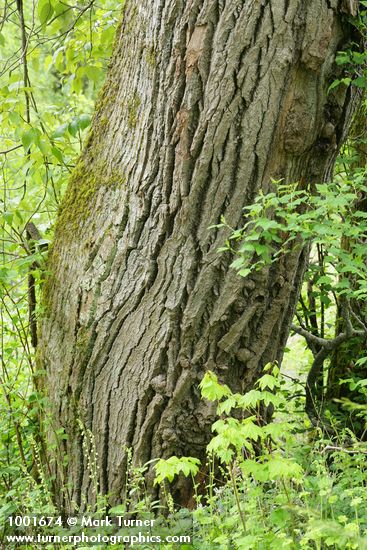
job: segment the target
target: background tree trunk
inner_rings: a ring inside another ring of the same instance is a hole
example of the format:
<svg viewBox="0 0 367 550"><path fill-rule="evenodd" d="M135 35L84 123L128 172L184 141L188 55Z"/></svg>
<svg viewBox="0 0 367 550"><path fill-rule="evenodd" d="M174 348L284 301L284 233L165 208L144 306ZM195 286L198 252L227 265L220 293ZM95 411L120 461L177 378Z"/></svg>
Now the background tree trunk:
<svg viewBox="0 0 367 550"><path fill-rule="evenodd" d="M358 415L358 410L347 412L341 403L335 401L344 398L357 403L365 403L364 396L359 392L359 388L351 389L348 384L340 384L340 380L352 378L357 381L366 378L366 365L360 365L356 364L358 360L366 356L367 333L365 336L351 338L335 349L330 358L330 363L327 368L327 379L326 390L324 398L327 406L333 413L338 415L341 422L339 427L344 424L359 437L367 438L365 423ZM367 144L366 105L362 104L355 114L348 141L348 145L355 153L355 161L348 166L347 177L352 180L358 169L363 170L367 165ZM367 324L367 308L364 300L354 300L349 301L348 305L350 322L355 329L365 328ZM347 330L342 303L340 303L337 312L335 336ZM356 210L367 212L367 197L364 193L355 205ZM357 288L356 277L349 276L349 281L352 288ZM350 250L350 243L346 237L343 240L342 245L346 250ZM360 240L361 245L366 244Z"/></svg>
<svg viewBox="0 0 367 550"><path fill-rule="evenodd" d="M352 90L340 87L328 95L328 87L335 77L334 53L347 45L352 29L342 14L337 0L251 0L131 1L126 2L107 81L100 97L90 137L67 190L57 224L49 266L51 273L44 292L45 313L41 328L40 361L46 370L46 390L54 409L56 428L64 427L69 438L63 443L70 462L57 469L58 483L71 482L71 499L78 505L95 499L78 420L93 433L97 450L100 488L115 502L121 500L125 477L125 446L132 447L134 464L173 454L203 456L215 411L199 398L198 383L207 369L212 369L235 390L249 388L267 362L281 358L298 295L307 254L299 249L269 269L243 280L227 267L231 258L216 251L227 235L208 228L224 215L234 227L242 225L242 209L261 189L268 192L270 178L316 183L329 178L339 144L343 141L353 109Z"/></svg>

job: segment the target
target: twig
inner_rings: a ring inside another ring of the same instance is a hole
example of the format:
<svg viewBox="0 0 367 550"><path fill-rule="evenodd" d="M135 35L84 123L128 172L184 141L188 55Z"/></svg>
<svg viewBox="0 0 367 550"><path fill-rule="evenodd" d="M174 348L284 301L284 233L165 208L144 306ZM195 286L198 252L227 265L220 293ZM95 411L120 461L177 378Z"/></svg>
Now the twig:
<svg viewBox="0 0 367 550"><path fill-rule="evenodd" d="M22 145L17 145L7 150L4 150L0 151L0 154L5 155L6 155L11 152L22 147Z"/></svg>
<svg viewBox="0 0 367 550"><path fill-rule="evenodd" d="M367 455L367 451L361 450L355 449L357 450L347 449L337 446L327 445L322 449L321 453L323 453L327 451L339 451L344 452L350 454L362 454Z"/></svg>

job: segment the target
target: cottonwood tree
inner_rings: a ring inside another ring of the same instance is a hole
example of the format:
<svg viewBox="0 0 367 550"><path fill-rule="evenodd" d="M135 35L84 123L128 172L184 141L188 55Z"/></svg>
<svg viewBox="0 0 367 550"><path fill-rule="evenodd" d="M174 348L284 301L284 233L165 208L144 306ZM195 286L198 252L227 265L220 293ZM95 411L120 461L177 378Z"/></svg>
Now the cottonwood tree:
<svg viewBox="0 0 367 550"><path fill-rule="evenodd" d="M80 423L94 435L100 488L114 503L122 499L126 461L125 447L132 447L134 465L173 454L203 457L215 411L200 400L198 384L207 369L212 369L235 391L250 387L268 361L282 358L307 258L307 250L299 249L267 269L242 279L229 266L230 256L216 252L227 236L223 231L208 228L224 215L234 228L242 223L242 210L260 190L268 191L272 179L307 184L329 180L338 148L344 140L356 102L353 87L340 86L328 93L328 88L338 74L334 59L337 51L360 39L348 19L357 12L355 3L332 0L200 0L126 1L107 80L97 105L91 133L70 182L58 218L49 264L50 274L44 290L44 311L40 333L39 360L45 371L45 389L53 410L55 429L64 428L68 438L59 442L69 461L56 460L57 485L70 484L67 508L93 501L93 488ZM188 496L184 486L176 487L176 496L184 504Z"/></svg>

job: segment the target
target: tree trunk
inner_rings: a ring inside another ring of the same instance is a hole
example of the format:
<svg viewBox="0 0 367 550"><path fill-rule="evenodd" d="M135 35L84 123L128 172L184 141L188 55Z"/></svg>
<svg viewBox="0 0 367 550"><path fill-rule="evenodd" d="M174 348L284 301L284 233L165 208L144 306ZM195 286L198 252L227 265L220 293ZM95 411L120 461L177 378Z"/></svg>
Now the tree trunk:
<svg viewBox="0 0 367 550"><path fill-rule="evenodd" d="M54 412L56 428L63 427L69 437L63 444L69 459L67 466L57 465L57 483L70 482L72 499L77 506L95 499L78 419L95 436L100 489L113 503L122 499L126 461L125 447L132 447L134 465L173 454L203 457L215 411L200 399L198 385L206 369L212 369L235 391L250 387L266 363L282 357L308 254L298 250L270 268L244 279L228 268L231 258L216 251L226 238L224 232L208 228L224 215L234 227L242 224L242 208L254 199L259 190L268 191L271 178L292 182L318 182L329 179L337 150L347 131L354 103L352 90L340 87L326 94L335 74L334 54L348 43L352 30L336 0L195 0L137 1L127 0L107 80L99 100L90 137L67 190L58 220L49 265L50 275L44 291L45 312L41 327L40 362L47 371L45 386Z"/></svg>
<svg viewBox="0 0 367 550"><path fill-rule="evenodd" d="M365 404L365 396L359 392L360 388L354 388L348 384L340 384L341 380L352 379L356 381L366 378L366 364L358 365L357 361L366 356L367 333L363 336L351 338L333 351L327 371L327 380L325 396L323 396L327 406L340 421L338 431L343 425L354 432L357 437L362 437L366 440L367 436L364 420L358 414L360 410L346 411L340 400L344 398L356 403ZM355 156L355 161L348 166L347 178L352 181L357 170L363 170L367 165L367 144L366 105L362 104L355 115L350 133L349 145ZM349 314L349 321L355 329L367 328L367 308L364 300L351 299L348 304ZM335 336L348 330L342 303L340 303L337 312ZM367 212L367 197L364 193L353 207L357 210ZM349 275L349 281L351 288L358 289L357 281L358 277ZM345 237L341 244L344 249L350 250L350 241ZM360 244L364 246L365 242L361 240Z"/></svg>

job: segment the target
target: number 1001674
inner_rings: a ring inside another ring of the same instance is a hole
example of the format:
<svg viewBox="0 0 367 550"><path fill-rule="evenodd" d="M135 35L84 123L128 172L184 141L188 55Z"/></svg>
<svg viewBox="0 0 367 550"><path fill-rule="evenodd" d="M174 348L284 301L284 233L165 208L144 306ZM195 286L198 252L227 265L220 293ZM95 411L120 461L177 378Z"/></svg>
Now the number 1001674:
<svg viewBox="0 0 367 550"><path fill-rule="evenodd" d="M12 527L28 527L32 526L43 527L58 526L62 526L62 516L55 517L47 516L9 516L8 519L9 525Z"/></svg>

